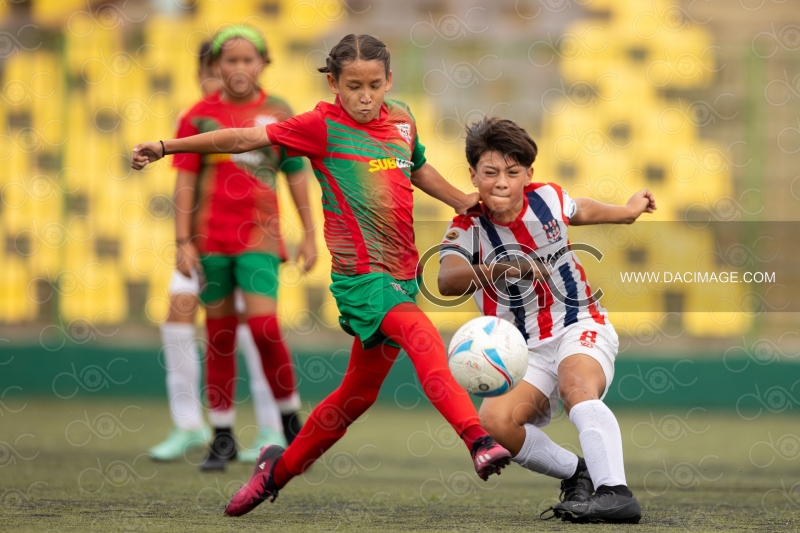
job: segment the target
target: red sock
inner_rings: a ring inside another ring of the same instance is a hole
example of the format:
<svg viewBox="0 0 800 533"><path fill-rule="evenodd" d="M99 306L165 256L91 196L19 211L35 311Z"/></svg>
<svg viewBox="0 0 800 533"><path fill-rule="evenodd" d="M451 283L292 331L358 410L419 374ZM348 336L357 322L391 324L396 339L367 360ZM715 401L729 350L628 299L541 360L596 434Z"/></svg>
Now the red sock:
<svg viewBox="0 0 800 533"><path fill-rule="evenodd" d="M297 411L298 406L291 404L296 403L296 390L294 370L290 354L282 337L277 317L272 314L247 318L247 322L250 328L256 345L259 351L265 376L272 390L274 396L282 413Z"/></svg>
<svg viewBox="0 0 800 533"><path fill-rule="evenodd" d="M441 336L425 314L413 303L402 303L391 309L384 318L381 324L381 331L388 337L400 345L412 361L425 394L434 406L445 418L456 431L471 451L473 441L488 434L480 425L477 412L465 390L455 381L448 367L446 353Z"/></svg>
<svg viewBox="0 0 800 533"><path fill-rule="evenodd" d="M308 467L345 434L348 426L357 419L375 402L381 385L395 360L399 350L389 346L381 345L368 350L363 349L360 339L355 337L347 372L340 386L319 404L312 412L300 432L275 465L274 480L278 488L282 488L292 477L302 474Z"/></svg>
<svg viewBox="0 0 800 533"><path fill-rule="evenodd" d="M238 323L237 317L233 315L222 318L207 318L206 324L208 343L206 361L206 378L207 388L206 393L211 411L224 411L231 408L235 393L236 368L235 347L235 334Z"/></svg>

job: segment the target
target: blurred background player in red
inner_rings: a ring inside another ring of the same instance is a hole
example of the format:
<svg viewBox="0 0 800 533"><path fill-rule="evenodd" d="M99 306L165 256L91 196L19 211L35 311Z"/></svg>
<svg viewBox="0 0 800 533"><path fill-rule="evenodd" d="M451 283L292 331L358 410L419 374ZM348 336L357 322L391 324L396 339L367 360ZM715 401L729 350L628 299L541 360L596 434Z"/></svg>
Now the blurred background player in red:
<svg viewBox="0 0 800 533"><path fill-rule="evenodd" d="M280 413L287 441L291 442L301 428L297 413L300 402L296 391L293 365L277 321L278 266L287 258L280 231L278 203L276 192L278 172L284 172L305 232L295 258L304 257L304 269L311 269L316 259L313 226L309 208L305 169L301 158L288 158L285 150L277 147L267 147L234 156L185 154L176 155L172 164L178 171L175 196L177 257L178 270L187 277L196 272L201 281L200 299L206 307L208 347L206 361L209 420L214 429L214 436L207 457L200 467L205 470L223 469L226 461L237 457L237 445L231 429L235 421L234 401L236 377L235 343L238 320L235 307L234 289L241 288L243 295L245 317L260 355L264 374L270 386ZM222 83L220 91L205 97L186 112L179 121L177 138L227 128L263 126L290 118L293 113L286 103L261 89L257 78L270 61L264 37L252 27L236 26L219 31L211 40L211 71Z"/></svg>
<svg viewBox="0 0 800 533"><path fill-rule="evenodd" d="M162 362L167 372L166 382L171 416L174 426L168 437L148 450L151 458L162 461L171 461L183 457L185 452L207 445L211 439L211 433L203 420L200 393L200 366L195 324L195 318L200 290L199 279L194 270L189 278L175 268L169 285L170 305L168 317L160 327L163 346ZM251 446L238 452L237 457L240 461L251 462L256 459L262 447L272 444L285 446L287 442L280 414L272 392L264 376L260 355L244 315L244 300L238 287L235 291L235 307L240 320L236 330L236 345L243 353L248 369L250 391L253 399L258 431ZM211 66L211 41L205 41L200 47L199 56L198 80L203 97L211 96L222 89L222 82L215 76Z"/></svg>

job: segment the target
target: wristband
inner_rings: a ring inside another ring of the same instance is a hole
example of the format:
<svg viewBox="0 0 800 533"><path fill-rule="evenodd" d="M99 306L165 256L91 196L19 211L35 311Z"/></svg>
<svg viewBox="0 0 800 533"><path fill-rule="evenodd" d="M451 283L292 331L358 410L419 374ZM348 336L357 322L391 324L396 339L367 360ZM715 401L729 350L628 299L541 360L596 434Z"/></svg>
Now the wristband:
<svg viewBox="0 0 800 533"><path fill-rule="evenodd" d="M163 140L160 141L162 148L162 158L164 158L166 154L165 146Z"/></svg>

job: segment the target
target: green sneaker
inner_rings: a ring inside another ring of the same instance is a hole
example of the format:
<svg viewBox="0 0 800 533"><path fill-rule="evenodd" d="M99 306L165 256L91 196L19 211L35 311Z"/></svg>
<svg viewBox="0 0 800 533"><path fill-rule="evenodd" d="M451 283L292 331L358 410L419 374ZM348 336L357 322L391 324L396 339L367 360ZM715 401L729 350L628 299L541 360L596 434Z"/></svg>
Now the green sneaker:
<svg viewBox="0 0 800 533"><path fill-rule="evenodd" d="M251 447L239 451L237 457L238 461L251 463L255 462L258 458L262 449L267 446L274 445L286 448L286 438L282 433L270 428L261 428L255 438Z"/></svg>
<svg viewBox="0 0 800 533"><path fill-rule="evenodd" d="M148 453L151 459L159 461L171 461L179 459L183 456L185 452L195 449L206 447L211 439L211 434L209 428L204 426L202 429L192 431L173 428L166 440L149 449Z"/></svg>

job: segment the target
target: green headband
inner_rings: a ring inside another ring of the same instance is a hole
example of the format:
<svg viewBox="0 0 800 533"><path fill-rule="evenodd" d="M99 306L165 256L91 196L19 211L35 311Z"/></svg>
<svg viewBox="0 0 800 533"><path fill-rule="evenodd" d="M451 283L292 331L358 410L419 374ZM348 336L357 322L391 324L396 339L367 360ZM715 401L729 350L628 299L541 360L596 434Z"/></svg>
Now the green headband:
<svg viewBox="0 0 800 533"><path fill-rule="evenodd" d="M233 38L243 38L251 42L262 56L266 54L266 44L264 38L258 30L248 26L231 26L220 31L212 38L212 57L218 57L222 47L225 42Z"/></svg>

